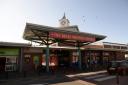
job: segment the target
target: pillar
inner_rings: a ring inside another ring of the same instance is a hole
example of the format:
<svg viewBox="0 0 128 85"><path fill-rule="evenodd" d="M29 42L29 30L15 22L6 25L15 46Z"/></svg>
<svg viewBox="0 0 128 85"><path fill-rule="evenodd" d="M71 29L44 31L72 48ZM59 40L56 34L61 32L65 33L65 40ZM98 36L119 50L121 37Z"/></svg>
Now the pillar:
<svg viewBox="0 0 128 85"><path fill-rule="evenodd" d="M46 45L46 71L49 72L49 45Z"/></svg>
<svg viewBox="0 0 128 85"><path fill-rule="evenodd" d="M78 65L80 70L82 70L82 60L81 55L80 44L79 46L80 43L78 41L77 45L78 43Z"/></svg>
<svg viewBox="0 0 128 85"><path fill-rule="evenodd" d="M46 46L46 71L49 72L49 42L48 44L49 38L49 33L47 33Z"/></svg>

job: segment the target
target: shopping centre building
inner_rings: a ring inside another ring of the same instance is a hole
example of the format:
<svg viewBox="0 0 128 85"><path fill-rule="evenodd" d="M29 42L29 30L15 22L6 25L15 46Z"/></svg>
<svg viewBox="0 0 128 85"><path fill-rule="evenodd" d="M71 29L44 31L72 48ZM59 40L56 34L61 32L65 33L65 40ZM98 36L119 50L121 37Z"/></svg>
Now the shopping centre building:
<svg viewBox="0 0 128 85"><path fill-rule="evenodd" d="M84 32L80 32L78 26L76 25L70 26L70 22L66 17L65 14L59 21L61 26L57 27L53 27L35 24L30 23L26 23L26 25L23 36L24 39L32 43L16 43L6 42L0 42L0 71L21 71L19 72L26 71L34 71L38 69L40 67L45 67L46 71L48 72L51 70L57 70L61 69L62 70L63 68L68 69L87 70L91 70L89 69L95 70L106 69L107 66L109 61L118 60L123 60L128 58L128 45L124 44L105 42L100 42L100 40L102 40L106 38L106 36L97 34L88 33ZM34 45L32 44L33 43L34 42Z"/></svg>

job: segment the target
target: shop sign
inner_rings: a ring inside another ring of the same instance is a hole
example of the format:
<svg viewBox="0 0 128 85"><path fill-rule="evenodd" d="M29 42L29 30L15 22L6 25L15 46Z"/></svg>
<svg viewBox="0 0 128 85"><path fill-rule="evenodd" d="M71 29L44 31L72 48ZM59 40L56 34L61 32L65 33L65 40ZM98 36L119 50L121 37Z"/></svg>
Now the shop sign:
<svg viewBox="0 0 128 85"><path fill-rule="evenodd" d="M67 34L55 32L50 32L49 35L49 37L59 39L63 39L74 40L83 41L90 42L94 42L95 41L95 37L90 37L82 36L74 34Z"/></svg>
<svg viewBox="0 0 128 85"><path fill-rule="evenodd" d="M17 48L0 48L0 56L4 56L8 55L12 56L13 55L19 55L19 49Z"/></svg>
<svg viewBox="0 0 128 85"><path fill-rule="evenodd" d="M42 48L34 48L30 47L32 48L24 48L23 52L26 53L42 53L42 51L43 53Z"/></svg>

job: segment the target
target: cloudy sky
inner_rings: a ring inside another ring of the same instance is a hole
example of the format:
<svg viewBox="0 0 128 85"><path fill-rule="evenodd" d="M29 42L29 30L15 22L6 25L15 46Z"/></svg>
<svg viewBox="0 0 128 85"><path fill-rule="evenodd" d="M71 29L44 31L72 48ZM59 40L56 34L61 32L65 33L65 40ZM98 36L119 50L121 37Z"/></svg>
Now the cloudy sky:
<svg viewBox="0 0 128 85"><path fill-rule="evenodd" d="M102 41L104 41L118 43L128 43L128 0L0 0L0 41L15 42L26 42L22 37L26 22L27 22L44 25L52 26L54 27L59 26L59 24L58 20L62 18L64 12L66 13L66 17L70 20L70 24L73 25L78 25L80 31L98 34L106 35L108 37Z"/></svg>

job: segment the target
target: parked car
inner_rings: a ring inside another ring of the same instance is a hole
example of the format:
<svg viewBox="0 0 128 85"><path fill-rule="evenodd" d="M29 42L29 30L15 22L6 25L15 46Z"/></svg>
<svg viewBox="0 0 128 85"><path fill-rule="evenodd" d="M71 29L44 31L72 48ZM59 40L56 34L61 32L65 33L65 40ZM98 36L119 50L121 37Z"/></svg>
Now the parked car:
<svg viewBox="0 0 128 85"><path fill-rule="evenodd" d="M107 71L109 74L117 74L118 73L120 75L127 75L128 73L128 61L124 60L120 61L113 61L109 62L108 66Z"/></svg>

